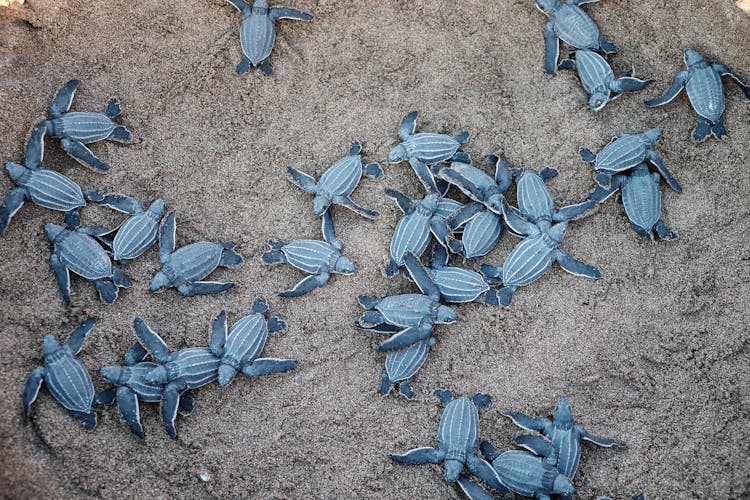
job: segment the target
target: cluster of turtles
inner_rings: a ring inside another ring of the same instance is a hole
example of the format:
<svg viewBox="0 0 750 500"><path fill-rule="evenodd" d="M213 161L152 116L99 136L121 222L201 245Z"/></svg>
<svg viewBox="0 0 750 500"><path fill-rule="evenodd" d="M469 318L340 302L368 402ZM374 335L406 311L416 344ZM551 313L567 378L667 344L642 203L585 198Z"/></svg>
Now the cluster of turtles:
<svg viewBox="0 0 750 500"><path fill-rule="evenodd" d="M420 291L384 297L361 295L357 299L366 311L354 321L357 328L389 336L378 348L387 354L379 391L386 396L395 386L409 400L415 396L410 384L435 344L434 325L458 322L458 312L444 303L477 303L508 307L516 290L539 279L556 262L571 275L600 279L599 270L571 256L561 247L569 222L593 213L599 205L618 191L634 232L650 238L673 239L677 236L661 219L660 179L678 193L682 188L653 149L662 132L658 129L619 135L597 153L581 148L581 160L593 164L596 188L580 203L557 208L544 182L557 176L557 169L509 168L500 156L489 155L493 176L476 166L463 148L469 138L468 131L455 136L416 131L417 111L405 115L398 130L400 142L388 155L387 164L409 163L427 192L423 198L413 200L393 188L384 190L404 214L393 233L385 276L403 273ZM0 207L0 236L26 201L64 213L64 225L47 223L44 228L54 248L49 261L66 304L71 302L70 272L94 282L102 300L111 304L132 281L118 268L137 258L158 241L162 269L152 278L150 292L174 286L184 296L215 294L234 288L234 284L204 280L218 266L235 267L244 261L231 242L198 242L175 250L176 212L166 215L164 199L157 199L147 208L130 196L86 191L62 174L42 168L45 137L59 138L61 148L81 164L105 173L110 167L85 146L100 140L131 141L132 133L112 120L122 113L118 99L110 98L103 113L69 111L79 82L71 79L58 92L49 109L50 118L32 126L23 163L6 162L7 171L15 185ZM169 435L176 438L175 417L193 412L192 390L215 381L224 388L239 371L251 377L282 373L296 368L298 360L260 357L270 332L282 331L286 323L275 317L266 317L268 302L258 298L249 313L229 329L225 311L211 322L209 345L172 352L158 334L138 317L133 324L137 339L124 356L124 366L106 366L98 372L114 386L96 394L90 374L75 357L97 320L91 317L74 330L64 345L49 333L43 339L44 364L31 372L22 397L27 416L44 380L54 397L89 429L97 425L93 405L117 402L122 418L139 437L145 435L139 417L139 402L160 402L162 420ZM463 471L464 466L496 494L514 493L544 499L553 494L575 495L573 480L580 456L580 438L605 447L624 446L620 441L594 437L574 422L568 402L561 396L553 420L532 418L516 412L503 413L522 428L544 434L516 436L515 443L526 449L502 452L485 441L479 444L478 410L492 401L486 393L455 399L448 390L435 391L446 408L439 426L438 448L420 448L390 458L404 464L445 462L447 482L456 482L470 499L488 498L489 494ZM260 257L265 264L289 263L308 275L279 296L296 298L328 283L332 274L354 274L357 265L342 253L343 246L335 232L332 207L337 204L371 220L381 215L350 198L363 176L383 178L382 165L363 161L361 144L355 140L346 156L332 164L318 179L291 166L286 169L289 180L313 196L313 213L321 219L322 240L269 241L270 249ZM596 111L623 93L641 90L650 82L627 75L616 79L606 57L618 48L600 36L597 26L579 6L597 0L534 0L549 19L544 29L546 74L553 75L558 68L575 69ZM684 51L687 70L678 74L664 96L645 102L656 107L672 101L684 87L699 119L693 138L724 137L722 76L730 76L750 100L750 89L723 64L709 65L696 51ZM312 20L311 15L291 8L269 7L266 1L227 0L242 13L241 35L242 59L235 71L241 75L257 65L267 76L273 71L269 58L275 39L276 19ZM452 254L472 261L492 251L504 231L521 239L501 265L481 264L480 272L448 263ZM89 202L129 214L116 228L82 227L78 210ZM560 39L574 48L573 58L558 63ZM465 196L466 202L446 197L453 185ZM505 195L515 182L517 206L511 206ZM428 253L427 266L420 259Z"/></svg>

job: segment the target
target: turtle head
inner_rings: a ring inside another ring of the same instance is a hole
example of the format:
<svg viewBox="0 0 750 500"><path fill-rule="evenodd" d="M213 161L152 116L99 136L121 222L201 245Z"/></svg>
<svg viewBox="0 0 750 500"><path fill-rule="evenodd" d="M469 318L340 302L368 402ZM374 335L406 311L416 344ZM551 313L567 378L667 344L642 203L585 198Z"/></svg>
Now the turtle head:
<svg viewBox="0 0 750 500"><path fill-rule="evenodd" d="M594 111L598 111L602 109L607 103L610 99L610 95L608 91L604 91L600 90L592 94L589 100L589 104L590 108Z"/></svg>
<svg viewBox="0 0 750 500"><path fill-rule="evenodd" d="M421 203L423 207L432 213L437 209L440 198L438 194L432 193L424 197Z"/></svg>
<svg viewBox="0 0 750 500"><path fill-rule="evenodd" d="M5 165L9 175L15 184L19 185L23 182L22 180L24 176L28 171L28 168L15 162L9 161L5 163Z"/></svg>
<svg viewBox="0 0 750 500"><path fill-rule="evenodd" d="M686 49L684 52L684 62L687 67L689 67L693 65L701 62L705 59L696 51L691 49Z"/></svg>
<svg viewBox="0 0 750 500"><path fill-rule="evenodd" d="M54 242L57 238L65 229L64 227L53 223L46 223L44 226L49 240Z"/></svg>
<svg viewBox="0 0 750 500"><path fill-rule="evenodd" d="M171 281L163 271L159 271L154 277L149 287L149 291L153 293L158 291L164 288L171 286Z"/></svg>
<svg viewBox="0 0 750 500"><path fill-rule="evenodd" d="M321 194L317 194L314 198L313 203L313 209L316 216L320 216L324 214L326 210L330 207L332 200L328 197Z"/></svg>
<svg viewBox="0 0 750 500"><path fill-rule="evenodd" d="M658 140L661 135L661 130L657 128L653 128L644 132L643 135L651 144L653 144Z"/></svg>
<svg viewBox="0 0 750 500"><path fill-rule="evenodd" d="M167 368L163 365L159 365L147 373L146 377L146 381L151 384L166 384L168 381L168 375Z"/></svg>
<svg viewBox="0 0 750 500"><path fill-rule="evenodd" d="M568 221L564 221L553 225L547 230L547 233L551 239L552 239L558 244L562 242L568 226Z"/></svg>
<svg viewBox="0 0 750 500"><path fill-rule="evenodd" d="M351 260L346 257L342 255L336 260L334 271L338 273L346 275L350 275L356 273L357 269L355 265Z"/></svg>
<svg viewBox="0 0 750 500"><path fill-rule="evenodd" d="M164 199L160 198L156 200L149 206L148 211L154 215L160 218L163 214L165 209L165 204Z"/></svg>
<svg viewBox="0 0 750 500"><path fill-rule="evenodd" d="M552 12L557 5L557 0L535 0L536 5L538 9L542 12L546 14Z"/></svg>
<svg viewBox="0 0 750 500"><path fill-rule="evenodd" d="M237 372L236 368L228 364L222 363L218 369L218 383L221 388L225 387L231 383Z"/></svg>
<svg viewBox="0 0 750 500"><path fill-rule="evenodd" d="M44 335L43 339L42 352L44 357L51 355L58 351L61 347L61 346L55 336L49 333Z"/></svg>
<svg viewBox="0 0 750 500"><path fill-rule="evenodd" d="M571 408L567 400L564 396L560 396L554 414L554 421L555 427L567 429L572 428L573 424L573 417Z"/></svg>
<svg viewBox="0 0 750 500"><path fill-rule="evenodd" d="M447 306L440 305L437 310L437 318L436 322L442 324L451 324L456 322L459 318L455 310Z"/></svg>
<svg viewBox="0 0 750 500"><path fill-rule="evenodd" d="M99 370L99 374L108 381L113 384L120 384L124 374L125 374L125 370L120 366L104 366Z"/></svg>
<svg viewBox="0 0 750 500"><path fill-rule="evenodd" d="M408 156L406 149L403 144L399 144L399 145L392 149L388 157L388 163L393 164L399 163L406 160Z"/></svg>
<svg viewBox="0 0 750 500"><path fill-rule="evenodd" d="M572 483L569 478L561 474L558 474L554 481L553 485L552 492L559 494L570 495L574 495L578 492L575 487Z"/></svg>

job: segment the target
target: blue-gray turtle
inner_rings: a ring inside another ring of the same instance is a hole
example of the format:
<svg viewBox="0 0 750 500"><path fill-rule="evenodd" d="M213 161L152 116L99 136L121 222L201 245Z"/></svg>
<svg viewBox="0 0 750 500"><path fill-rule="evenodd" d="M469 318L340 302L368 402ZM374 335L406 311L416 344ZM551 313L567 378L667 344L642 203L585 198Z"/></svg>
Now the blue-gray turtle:
<svg viewBox="0 0 750 500"><path fill-rule="evenodd" d="M140 317L136 317L133 324L136 335L140 343L148 352L157 365L145 374L145 382L152 385L162 385L161 414L164 426L171 437L176 438L175 420L178 412L181 395L186 391L204 386L217 379L223 347L226 340L226 332L216 320L212 325L209 346L183 349L172 353L161 337L146 324Z"/></svg>
<svg viewBox="0 0 750 500"><path fill-rule="evenodd" d="M491 155L487 158L495 167L494 177L490 176L483 171L470 164L462 162L453 162L448 166L440 166L437 170L437 176L457 187L469 198L484 205L497 214L502 214L502 205L503 195L509 188L512 182L512 175L504 161L499 156Z"/></svg>
<svg viewBox="0 0 750 500"><path fill-rule="evenodd" d="M605 189L600 186L589 196L589 200L601 203L619 190L621 191L621 199L632 228L638 234L653 240L654 232L663 240L672 240L678 237L661 219L661 207L660 174L649 171L647 164L642 163L626 175L620 174L613 177L609 188Z"/></svg>
<svg viewBox="0 0 750 500"><path fill-rule="evenodd" d="M677 192L681 192L682 188L666 167L660 157L652 148L661 135L660 129L654 128L638 134L619 134L595 156L589 149L583 148L579 151L582 161L595 164L593 169L597 174L595 179L598 185L606 189L610 187L612 176L626 171L638 166L641 162L648 161L655 167L670 187Z"/></svg>
<svg viewBox="0 0 750 500"><path fill-rule="evenodd" d="M457 303L477 302L495 306L499 305L497 291L492 289L483 275L469 269L455 266L448 266L448 252L442 247L433 245L431 254L430 267L425 269L416 257L412 254L406 254L404 262L410 278L416 275L427 275L439 290L441 300L446 302Z"/></svg>
<svg viewBox="0 0 750 500"><path fill-rule="evenodd" d="M367 311L354 321L357 328L389 334L394 333L392 326L403 328L379 345L379 350L384 352L404 349L431 336L434 324L451 324L459 319L455 310L440 303L440 291L421 266L411 265L410 276L423 294L414 293L389 296L382 299L361 294L357 300ZM417 260L413 254L408 253L406 258Z"/></svg>
<svg viewBox="0 0 750 500"><path fill-rule="evenodd" d="M141 255L157 241L159 224L164 213L165 205L164 200L160 198L156 200L146 209L136 200L128 196L117 194L108 194L95 203L99 205L106 206L131 215L116 228L116 234L112 242L112 248L113 258L116 262L125 263L134 259Z"/></svg>
<svg viewBox="0 0 750 500"><path fill-rule="evenodd" d="M78 80L69 80L57 93L50 106L49 113L52 119L42 122L46 128L46 135L51 137L60 138L60 145L67 153L80 163L88 167L101 171L109 171L110 165L98 158L84 145L103 140L111 140L124 143L130 142L132 138L131 132L123 126L117 124L112 119L121 114L121 107L119 102L115 97L111 97L103 114L91 112L73 112L69 111L76 91L80 83Z"/></svg>
<svg viewBox="0 0 750 500"><path fill-rule="evenodd" d="M354 141L347 156L337 161L327 169L317 182L313 177L290 166L287 167L287 176L289 180L300 187L308 193L315 195L313 202L313 210L316 216L321 216L332 204L341 205L367 218L379 218L380 212L362 207L351 200L350 196L359 183L363 174L377 178L382 178L384 172L378 163L363 164L360 154L362 149L360 142Z"/></svg>
<svg viewBox="0 0 750 500"><path fill-rule="evenodd" d="M590 434L579 424L575 423L570 406L565 397L561 396L558 401L552 420L545 418L534 418L518 412L503 411L503 416L510 418L518 426L526 430L540 432L550 440L558 450L557 470L564 475L572 480L576 473L581 453L581 438L603 447L624 447L625 443L612 439L596 437Z"/></svg>
<svg viewBox="0 0 750 500"><path fill-rule="evenodd" d="M524 237L505 260L501 268L482 264L481 269L487 280L492 284L496 280L504 285L498 292L498 300L503 306L508 306L516 289L529 284L539 278L557 261L564 270L574 275L597 279L601 277L601 273L594 267L576 260L559 247L567 229L568 221L585 215L596 208L596 202L589 200L556 210L543 179L557 176L557 170L547 167L538 174L528 169L514 169L517 185L517 197L520 209L511 208L504 199L504 213L505 223L512 232Z"/></svg>
<svg viewBox="0 0 750 500"><path fill-rule="evenodd" d="M151 371L159 366L155 362L144 361L149 352L137 341L129 349L125 356L125 366L112 365L103 367L99 370L100 375L116 386L96 394L105 403L117 402L119 412L122 420L129 425L132 432L141 438L146 437L140 419L139 402L146 402L157 403L162 401L163 392L165 384L147 382L146 377ZM180 394L178 409L179 415L186 416L193 412L194 402L191 396L186 391Z"/></svg>
<svg viewBox="0 0 750 500"><path fill-rule="evenodd" d="M395 201L404 215L398 222L393 234L389 252L390 260L384 272L387 277L395 276L403 264L403 259L406 253L412 253L418 257L425 251L430 242L432 233L440 245L446 245L450 233L446 214L448 215L463 205L453 200L441 198L438 194L432 193L427 195L421 200L411 200L402 193L396 190L388 188L384 192Z"/></svg>
<svg viewBox="0 0 750 500"><path fill-rule="evenodd" d="M267 264L287 263L311 275L300 281L293 289L278 293L279 297L298 297L328 283L332 273L350 275L357 272L355 264L349 259L341 254L342 244L336 236L332 216L330 210L325 210L322 219L322 232L324 240L298 240L290 242L276 242L269 239L270 250L262 254L262 261Z"/></svg>
<svg viewBox="0 0 750 500"><path fill-rule="evenodd" d="M235 244L231 242L197 242L175 250L176 226L175 218L177 214L173 211L168 214L161 230L159 257L163 265L162 269L155 275L149 287L149 291L153 293L168 287L176 287L182 295L187 296L214 294L220 293L234 288L235 284L207 281L201 281L218 267L235 267L243 264L243 257L234 251Z"/></svg>
<svg viewBox="0 0 750 500"><path fill-rule="evenodd" d="M92 380L87 370L75 357L80 351L86 338L97 322L97 318L89 318L78 326L71 334L67 342L61 345L51 332L44 336L42 349L44 361L44 365L35 368L28 377L23 394L23 401L24 413L28 418L33 403L37 398L42 382L46 382L48 389L58 402L72 413L74 417L82 423L85 428L92 429L96 426L97 420L95 412L91 405L100 403L96 397Z"/></svg>
<svg viewBox="0 0 750 500"><path fill-rule="evenodd" d="M579 6L586 3L592 3L599 0L536 0L536 7L548 17L548 21L544 28L545 50L545 72L550 76L555 73L559 56L559 39L577 49L586 49L599 51L605 54L616 53L619 49L613 44L601 37L597 26L593 21Z"/></svg>
<svg viewBox="0 0 750 500"><path fill-rule="evenodd" d="M475 394L471 399L464 396L455 399L449 390L439 389L434 392L445 408L440 421L438 432L438 448L426 447L413 449L401 455L389 454L390 458L398 463L408 465L429 463L434 464L444 463L446 482L454 483L465 467L485 483L494 484L499 483L499 478L491 465L477 455L479 439L479 421L478 410L487 406L493 401L490 395L482 393Z"/></svg>
<svg viewBox="0 0 750 500"><path fill-rule="evenodd" d="M574 495L578 492L569 478L564 475L557 469L558 451L552 443L540 436L526 435L519 435L514 438L514 443L530 451L514 450L503 452L486 441L480 442L480 450L485 459L491 463L498 476L502 486L498 493L505 494L509 491L525 497L532 497L539 500L550 500L552 495ZM491 497L478 485L462 473L458 480L458 484L470 500L480 500Z"/></svg>
<svg viewBox="0 0 750 500"><path fill-rule="evenodd" d="M502 216L488 209L481 203L475 202L467 205L462 209L451 215L447 220L451 233L447 239L448 247L452 252L460 254L466 259L475 259L485 255L491 251L497 243L504 227ZM453 234L459 231L463 234L461 239L457 239Z"/></svg>
<svg viewBox="0 0 750 500"><path fill-rule="evenodd" d="M381 379L380 395L387 395L394 387L397 383L399 392L409 400L413 399L415 395L411 387L411 378L415 376L426 360L431 348L436 344L437 340L435 336L430 336L429 338L422 340L403 350L388 353Z"/></svg>
<svg viewBox="0 0 750 500"><path fill-rule="evenodd" d="M93 191L83 192L79 186L67 177L54 171L43 169L41 164L43 159L45 126L40 123L32 128L26 148L24 165L9 161L5 165L11 179L17 186L6 195L0 208L0 237L4 234L12 217L18 212L27 198L39 206L53 210L68 212L83 207L87 201L96 201L102 198L101 194Z"/></svg>
<svg viewBox="0 0 750 500"><path fill-rule="evenodd" d="M286 329L286 323L275 316L267 318L263 315L268 311L268 304L264 299L260 298L255 301L249 314L245 316L232 326L227 335L227 319L226 314L223 310L214 322L214 328L224 332L226 340L220 351L221 361L218 370L218 383L220 387L227 387L240 369L246 376L255 377L287 372L298 366L299 361L293 359L259 358L265 346L269 332L277 332Z"/></svg>
<svg viewBox="0 0 750 500"><path fill-rule="evenodd" d="M684 60L687 70L681 72L676 75L670 87L663 96L645 101L646 105L650 107L660 106L671 102L685 88L692 107L698 116L697 126L692 137L698 142L702 142L710 135L720 138L726 135L722 117L725 109L724 89L721 78L728 75L743 92L746 98L750 100L750 86L745 84L726 66L722 64L709 65L699 53L687 48L684 52Z"/></svg>
<svg viewBox="0 0 750 500"><path fill-rule="evenodd" d="M77 212L69 212L66 218L67 228L50 222L44 225L48 238L54 247L49 263L55 275L65 303L70 305L70 271L90 281L94 282L102 300L109 304L113 304L118 295L119 288L128 288L132 284L129 278L120 271L113 263L109 254L94 237L110 233L112 229L103 229L84 227L79 227L80 218Z"/></svg>
<svg viewBox="0 0 750 500"><path fill-rule="evenodd" d="M632 70L620 78L616 78L614 72L605 58L595 52L588 50L576 50L575 55L575 60L571 59L562 60L558 68L575 70L586 92L590 95L589 104L590 108L595 111L602 109L605 105L618 97L623 93L639 91L646 87L653 80L641 80L632 76Z"/></svg>
<svg viewBox="0 0 750 500"><path fill-rule="evenodd" d="M236 73L240 75L249 71L251 67L259 66L265 75L269 76L273 74L273 69L269 60L271 52L275 44L276 32L275 22L280 19L290 19L304 21L311 21L314 17L309 14L292 8L282 7L269 8L267 0L256 0L251 4L243 0L226 0L242 14L242 21L240 29L240 39L243 56L236 68Z"/></svg>
<svg viewBox="0 0 750 500"><path fill-rule="evenodd" d="M452 159L457 155L463 161L471 161L465 153L460 155L460 148L469 138L469 132L464 132L456 136L432 133L415 133L418 112L414 111L408 114L403 118L399 128L398 135L402 142L391 151L388 157L389 164L395 164L408 161L424 186L429 193L436 193L445 194L445 186L439 187L435 180L433 173L430 167L436 164Z"/></svg>

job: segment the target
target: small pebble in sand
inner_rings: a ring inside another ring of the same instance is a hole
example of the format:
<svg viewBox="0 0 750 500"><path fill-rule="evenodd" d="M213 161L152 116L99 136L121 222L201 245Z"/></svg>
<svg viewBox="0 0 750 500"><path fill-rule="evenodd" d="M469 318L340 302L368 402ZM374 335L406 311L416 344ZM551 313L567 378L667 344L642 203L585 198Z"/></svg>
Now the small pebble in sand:
<svg viewBox="0 0 750 500"><path fill-rule="evenodd" d="M206 472L200 472L198 476L200 480L200 481L205 483L210 481L211 480L211 476Z"/></svg>

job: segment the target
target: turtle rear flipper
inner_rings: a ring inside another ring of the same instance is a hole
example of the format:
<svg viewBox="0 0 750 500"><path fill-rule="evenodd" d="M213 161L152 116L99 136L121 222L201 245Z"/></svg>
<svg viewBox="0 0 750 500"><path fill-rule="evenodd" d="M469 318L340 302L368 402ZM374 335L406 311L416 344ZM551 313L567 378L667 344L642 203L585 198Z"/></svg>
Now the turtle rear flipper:
<svg viewBox="0 0 750 500"><path fill-rule="evenodd" d="M399 382L399 392L408 400L413 400L415 396L414 392L411 388L411 383L408 379Z"/></svg>
<svg viewBox="0 0 750 500"><path fill-rule="evenodd" d="M174 424L176 419L180 397L179 392L173 384L169 384L164 388L161 404L161 411L162 421L165 428L170 437L175 438L177 437L176 429Z"/></svg>
<svg viewBox="0 0 750 500"><path fill-rule="evenodd" d="M87 167L104 172L109 170L110 166L94 155L92 151L87 148L83 143L66 138L62 138L60 142L61 147L65 151L80 163Z"/></svg>
<svg viewBox="0 0 750 500"><path fill-rule="evenodd" d="M238 253L231 249L225 247L224 251L222 252L220 260L218 265L224 267L235 267L241 265L244 261L243 257Z"/></svg>
<svg viewBox="0 0 750 500"><path fill-rule="evenodd" d="M117 117L122 113L121 106L119 100L115 97L111 97L107 103L104 113L107 117L111 119Z"/></svg>
<svg viewBox="0 0 750 500"><path fill-rule="evenodd" d="M272 333L279 332L285 330L287 326L286 322L275 316L273 316L268 319L267 324L268 331Z"/></svg>
<svg viewBox="0 0 750 500"><path fill-rule="evenodd" d="M265 76L272 76L273 74L273 67L269 60L267 59L263 61L258 65Z"/></svg>
<svg viewBox="0 0 750 500"><path fill-rule="evenodd" d="M360 305L366 309L373 309L381 300L379 298L362 294L357 297L357 300Z"/></svg>
<svg viewBox="0 0 750 500"><path fill-rule="evenodd" d="M390 379L388 375L387 370L383 370L381 378L380 394L384 396L390 393L396 383Z"/></svg>
<svg viewBox="0 0 750 500"><path fill-rule="evenodd" d="M111 278L107 278L94 281L97 289L98 289L101 299L103 300L108 304L114 303L118 296L119 290L118 286L115 284Z"/></svg>
<svg viewBox="0 0 750 500"><path fill-rule="evenodd" d="M127 143L132 141L133 137L132 133L124 126L117 126L111 133L107 138L107 139L123 143Z"/></svg>
<svg viewBox="0 0 750 500"><path fill-rule="evenodd" d="M281 250L273 249L262 254L261 260L266 264L285 263L287 260L284 254Z"/></svg>
<svg viewBox="0 0 750 500"><path fill-rule="evenodd" d="M671 229L667 226L664 223L661 219L658 220L654 228L656 232L660 239L665 240L673 240L677 238L677 234Z"/></svg>
<svg viewBox="0 0 750 500"><path fill-rule="evenodd" d="M110 388L99 392L94 395L93 405L109 405L116 401L117 393L115 388Z"/></svg>
<svg viewBox="0 0 750 500"><path fill-rule="evenodd" d="M594 163L596 159L596 155L593 154L593 152L586 148L581 148L579 151L579 155L582 161L589 163Z"/></svg>
<svg viewBox="0 0 750 500"><path fill-rule="evenodd" d="M380 179L384 177L384 172L381 166L377 163L371 163L363 166L363 174L367 176L372 177L376 179Z"/></svg>
<svg viewBox="0 0 750 500"><path fill-rule="evenodd" d="M251 61L247 57L243 55L240 62L237 65L234 72L238 75L242 75L250 71L251 65Z"/></svg>
<svg viewBox="0 0 750 500"><path fill-rule="evenodd" d="M727 135L725 127L724 128L723 118L719 117L711 126L711 133L718 139L720 139Z"/></svg>
<svg viewBox="0 0 750 500"><path fill-rule="evenodd" d="M97 416L94 410L90 410L86 412L71 410L71 412L76 419L88 430L94 429L97 424Z"/></svg>
<svg viewBox="0 0 750 500"><path fill-rule="evenodd" d="M599 43L600 49L605 55L612 54L619 52L618 46L606 40L602 37L599 37Z"/></svg>
<svg viewBox="0 0 750 500"><path fill-rule="evenodd" d="M505 307L509 306L512 300L513 294L515 290L515 287L503 287L497 291L497 296L499 304Z"/></svg>
<svg viewBox="0 0 750 500"><path fill-rule="evenodd" d="M227 283L203 281L198 281L193 283L188 283L177 286L179 292L186 296L208 295L217 294L227 291L234 288L235 284L231 282Z"/></svg>

